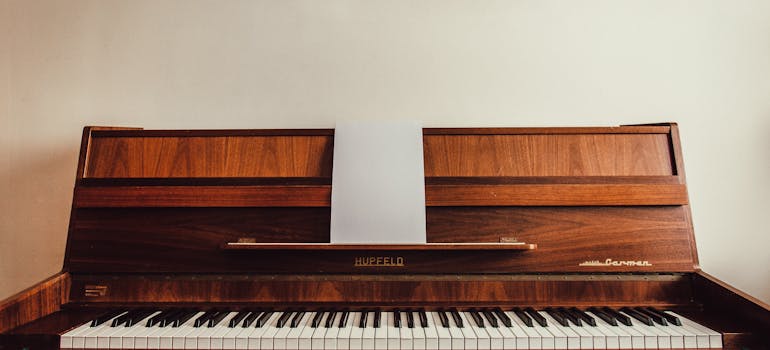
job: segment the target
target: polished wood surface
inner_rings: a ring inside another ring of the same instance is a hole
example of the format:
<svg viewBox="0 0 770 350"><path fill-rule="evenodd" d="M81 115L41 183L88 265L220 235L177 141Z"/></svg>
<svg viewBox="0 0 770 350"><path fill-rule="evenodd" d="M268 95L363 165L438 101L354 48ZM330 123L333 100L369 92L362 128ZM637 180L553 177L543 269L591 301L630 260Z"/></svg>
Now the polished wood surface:
<svg viewBox="0 0 770 350"><path fill-rule="evenodd" d="M59 310L61 305L69 301L70 285L70 275L67 273L60 273L1 302L0 303L0 334L21 325L43 317Z"/></svg>
<svg viewBox="0 0 770 350"><path fill-rule="evenodd" d="M672 124L614 127L546 128L424 128L427 240L441 249L406 246L329 246L330 204L334 131L329 129L268 130L149 130L103 127L85 127L77 172L63 273L0 303L0 349L55 349L61 334L109 308L143 306L248 307L258 305L276 307L367 307L418 306L428 308L498 306L625 306L648 305L672 308L722 333L725 349L763 349L770 340L770 307L699 270L678 127ZM526 242L528 249L502 249L500 242ZM366 257L400 264L355 264ZM254 242L256 247L228 248L228 242ZM294 245L276 250L270 243ZM467 244L496 249L467 249Z"/></svg>

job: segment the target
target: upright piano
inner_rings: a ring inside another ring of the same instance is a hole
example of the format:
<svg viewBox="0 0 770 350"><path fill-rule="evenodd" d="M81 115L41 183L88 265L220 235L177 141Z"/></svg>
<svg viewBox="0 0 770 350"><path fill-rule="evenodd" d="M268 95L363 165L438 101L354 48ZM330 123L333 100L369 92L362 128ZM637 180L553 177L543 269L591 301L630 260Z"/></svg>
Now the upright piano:
<svg viewBox="0 0 770 350"><path fill-rule="evenodd" d="M770 307L703 272L699 267L677 124L614 127L520 128L427 128L423 130L427 244L330 244L330 207L334 130L150 130L102 127L84 128L62 272L0 303L0 349L616 349L679 348L766 349L770 341Z"/></svg>

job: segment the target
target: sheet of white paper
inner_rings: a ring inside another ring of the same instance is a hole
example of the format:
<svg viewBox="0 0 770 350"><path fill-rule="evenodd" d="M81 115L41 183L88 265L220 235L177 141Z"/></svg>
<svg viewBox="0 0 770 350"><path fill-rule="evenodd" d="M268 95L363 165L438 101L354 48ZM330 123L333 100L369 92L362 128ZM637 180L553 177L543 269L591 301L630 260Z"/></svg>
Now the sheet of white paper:
<svg viewBox="0 0 770 350"><path fill-rule="evenodd" d="M350 121L338 122L335 129L331 203L331 243L417 244L426 242L424 175L422 128L420 121Z"/></svg>

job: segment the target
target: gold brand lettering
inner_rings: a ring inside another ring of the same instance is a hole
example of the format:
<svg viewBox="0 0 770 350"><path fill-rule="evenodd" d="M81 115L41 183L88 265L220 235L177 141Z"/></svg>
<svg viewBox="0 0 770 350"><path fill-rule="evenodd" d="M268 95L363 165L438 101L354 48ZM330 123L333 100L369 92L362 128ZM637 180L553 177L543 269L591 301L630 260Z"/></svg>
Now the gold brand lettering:
<svg viewBox="0 0 770 350"><path fill-rule="evenodd" d="M405 266L405 259L400 256L360 256L354 258L354 267L401 267Z"/></svg>
<svg viewBox="0 0 770 350"><path fill-rule="evenodd" d="M596 260L588 261L579 264L579 266L589 266L593 267L604 266L611 266L615 267L626 266L654 266L648 261L636 261L632 260L622 261L618 261L608 258L603 261Z"/></svg>

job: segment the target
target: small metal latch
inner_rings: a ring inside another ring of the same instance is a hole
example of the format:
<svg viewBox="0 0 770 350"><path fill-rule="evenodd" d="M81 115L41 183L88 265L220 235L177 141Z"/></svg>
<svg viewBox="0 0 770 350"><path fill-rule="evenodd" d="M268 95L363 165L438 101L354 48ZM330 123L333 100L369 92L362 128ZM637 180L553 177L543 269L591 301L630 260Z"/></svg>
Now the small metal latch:
<svg viewBox="0 0 770 350"><path fill-rule="evenodd" d="M106 295L108 291L108 287L104 285L86 285L84 295L87 297L101 297L106 296Z"/></svg>

